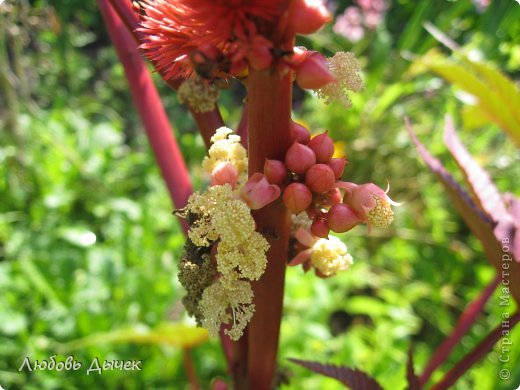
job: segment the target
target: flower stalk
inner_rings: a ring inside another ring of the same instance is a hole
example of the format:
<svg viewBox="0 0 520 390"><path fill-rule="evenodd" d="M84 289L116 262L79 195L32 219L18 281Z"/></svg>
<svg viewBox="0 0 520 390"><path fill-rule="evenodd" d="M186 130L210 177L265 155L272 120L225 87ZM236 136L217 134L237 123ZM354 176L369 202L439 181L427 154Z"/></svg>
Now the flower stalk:
<svg viewBox="0 0 520 390"><path fill-rule="evenodd" d="M253 213L259 232L270 235L267 270L258 282L253 283L254 299L256 310L248 329L248 377L250 388L271 388L276 368L276 359L283 302L284 281L287 258L290 224L289 214L280 198L262 209ZM251 70L248 79L248 104L249 112L248 121L249 175L263 171L266 158L282 160L291 143L291 119L292 73L289 72L283 76L268 70L261 71Z"/></svg>

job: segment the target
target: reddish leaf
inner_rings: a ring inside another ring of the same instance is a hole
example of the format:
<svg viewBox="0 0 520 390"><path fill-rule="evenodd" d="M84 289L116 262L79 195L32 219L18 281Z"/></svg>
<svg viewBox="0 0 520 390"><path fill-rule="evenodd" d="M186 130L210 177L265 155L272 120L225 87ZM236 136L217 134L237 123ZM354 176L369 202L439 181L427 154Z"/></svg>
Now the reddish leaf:
<svg viewBox="0 0 520 390"><path fill-rule="evenodd" d="M505 236L506 232L500 232L494 234L498 235L502 235L505 237L510 237L509 243L511 253L517 262L520 262L520 199L514 195L510 193L505 193L504 198L507 204L509 214L512 216L514 224L514 231L509 231L510 236ZM505 227L498 225L495 230L500 229L505 229Z"/></svg>
<svg viewBox="0 0 520 390"><path fill-rule="evenodd" d="M443 185L454 206L473 233L481 243L488 259L508 283L512 294L515 299L520 302L520 283L510 283L511 280L520 280L520 264L513 261L507 262L507 269L502 267L505 263L503 257L504 253L502 247L502 242L497 239L494 233L495 225L491 219L477 207L471 198L460 186L438 160L432 156L418 140L412 129L408 120L405 121L409 132L416 146L421 157L432 172L434 172Z"/></svg>
<svg viewBox="0 0 520 390"><path fill-rule="evenodd" d="M497 287L501 280L500 275L498 274L491 282L466 308L459 318L452 332L435 351L426 366L420 378L420 382L424 384L428 381L431 375L439 366L445 362L454 348L459 345L462 338L468 331L475 322L478 316L482 311L485 305Z"/></svg>
<svg viewBox="0 0 520 390"><path fill-rule="evenodd" d="M491 331L485 339L480 342L477 346L466 355L437 383L432 386L430 390L442 390L450 388L461 376L471 368L471 366L484 357L492 348L498 340L500 340L505 330L509 333L520 320L520 312L517 312L511 316L507 322L507 327L502 323Z"/></svg>
<svg viewBox="0 0 520 390"><path fill-rule="evenodd" d="M358 369L354 369L342 366L337 366L329 364L323 364L316 362L307 361L296 359L288 359L292 362L302 366L316 373L336 379L353 390L383 390L382 386L374 379L369 376L369 375Z"/></svg>
<svg viewBox="0 0 520 390"><path fill-rule="evenodd" d="M411 347L408 352L407 374L408 390L421 390L422 388L421 386L419 377L415 374L413 358L413 352Z"/></svg>
<svg viewBox="0 0 520 390"><path fill-rule="evenodd" d="M477 164L460 140L455 130L453 120L450 116L446 116L445 120L444 141L446 145L462 171L470 188L475 202L490 216L493 221L497 222L505 218L510 218L500 193L494 184L488 173Z"/></svg>
<svg viewBox="0 0 520 390"><path fill-rule="evenodd" d="M447 116L445 125L444 140L446 145L455 159L459 167L462 171L473 195L473 199L487 214L496 224L494 231L495 236L498 241L502 243L515 235L515 223L512 216L507 209L501 193L499 192L488 173L478 165L461 142L455 130L452 118ZM520 261L518 257L513 255L516 260ZM517 216L517 222L520 220Z"/></svg>

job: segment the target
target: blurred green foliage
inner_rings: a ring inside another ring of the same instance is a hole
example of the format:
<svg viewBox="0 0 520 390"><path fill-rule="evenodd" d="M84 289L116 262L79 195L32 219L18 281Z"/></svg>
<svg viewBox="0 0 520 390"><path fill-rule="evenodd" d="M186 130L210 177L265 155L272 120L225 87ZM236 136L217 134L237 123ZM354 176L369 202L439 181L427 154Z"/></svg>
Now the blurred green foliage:
<svg viewBox="0 0 520 390"><path fill-rule="evenodd" d="M0 15L0 321L0 385L8 389L136 388L177 389L188 387L181 348L171 344L111 343L109 337L97 343L85 343L85 338L126 328L156 328L167 320L191 325L180 303L183 292L176 279L176 266L184 239L172 214L172 207L127 91L127 84L93 0L7 2ZM387 389L404 389L407 349L413 344L418 372L454 325L465 306L493 277L493 270L484 257L480 245L453 210L436 180L420 162L404 129L403 116L408 115L432 152L451 164L440 133L445 112L459 118L466 100L459 90L430 73L418 75L409 71L412 62L432 48L447 52L422 26L427 20L469 51L516 77L519 69L520 7L513 1L493 1L487 9L479 13L471 1L398 0L391 3L383 24L354 45L328 28L301 43L329 53L339 50L356 51L362 63L367 89L352 98L355 106L347 111L336 105L327 106L306 93L296 90L295 115L317 132L326 128L343 146L349 161L345 178L358 182L391 183L391 197L405 204L397 210L395 226L386 231L357 229L342 236L356 262L350 271L325 281L294 267L289 269L279 358L283 376L289 378L287 389L341 388L336 381L315 375L284 360L291 357L359 367L377 378ZM459 119L462 141L496 180L500 190L518 193L520 174L519 154L512 141L493 124L465 130ZM511 348L509 364L500 363L498 346L459 381L456 389L511 389L520 383L519 348ZM198 167L205 149L186 110L177 104L173 92L158 83L197 187L204 184ZM503 310L495 293L476 324L434 378L438 378L500 322ZM191 350L195 368L205 389L216 375L225 377L225 361L217 339ZM83 347L70 352L87 367L79 371L18 371L25 356L38 361L61 351L60 360L64 360L73 342ZM142 360L143 371L114 371L87 376L85 370L96 355L102 360ZM222 95L223 116L230 127L237 123L243 91L236 85ZM497 377L501 367L510 369L513 377L505 383ZM520 344L520 328L511 335L514 345ZM351 3L337 1L337 15Z"/></svg>

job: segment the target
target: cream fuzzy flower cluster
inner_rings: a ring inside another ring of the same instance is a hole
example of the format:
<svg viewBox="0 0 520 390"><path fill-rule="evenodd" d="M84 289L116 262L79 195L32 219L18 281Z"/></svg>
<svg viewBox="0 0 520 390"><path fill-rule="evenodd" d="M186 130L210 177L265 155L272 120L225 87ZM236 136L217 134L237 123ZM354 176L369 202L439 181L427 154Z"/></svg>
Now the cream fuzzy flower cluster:
<svg viewBox="0 0 520 390"><path fill-rule="evenodd" d="M192 79L186 79L179 87L177 96L180 103L187 104L194 111L200 113L209 112L215 109L219 95L219 91L217 87L213 85L209 85L200 78L196 78Z"/></svg>
<svg viewBox="0 0 520 390"><path fill-rule="evenodd" d="M233 133L231 129L224 127L220 127L216 132L211 139L212 145L208 152L208 156L203 159L202 166L207 173L211 174L221 166L225 164L231 164L236 170L240 181L244 181L246 178L248 162L246 149L240 143L242 137Z"/></svg>
<svg viewBox="0 0 520 390"><path fill-rule="evenodd" d="M310 256L311 264L325 276L334 276L337 272L347 270L353 263L353 258L347 251L347 247L338 237L330 235L328 239L322 238L318 239L312 247L312 251Z"/></svg>
<svg viewBox="0 0 520 390"><path fill-rule="evenodd" d="M213 335L217 335L222 325L227 325L224 332L234 340L239 339L254 312L253 295L250 282L259 279L264 272L267 264L266 253L269 247L267 240L258 232L249 206L241 197L241 186L247 178L247 152L240 143L240 138L229 129L222 127L216 131L211 140L213 144L203 162L203 169L211 175L224 164L228 170L231 165L236 172L239 186L234 187L229 183L213 185L205 191L192 194L184 211L190 225L188 241L195 249L192 253L215 253L213 264L216 269L212 282L204 285L204 291L185 286L189 296L191 290L197 292L192 294L193 298L184 300L189 303L189 312L194 314L197 320ZM186 261L182 275L184 281L193 280L193 268L203 270ZM211 250L215 245L216 253ZM210 273L206 271L201 277Z"/></svg>
<svg viewBox="0 0 520 390"><path fill-rule="evenodd" d="M326 104L336 101L340 102L343 106L347 108L351 107L352 103L346 91L351 91L358 92L362 90L364 86L363 81L359 73L360 71L360 66L358 61L352 52L337 52L333 57L328 59L329 70L336 79L336 81L331 82L318 89L317 92L318 97L324 100Z"/></svg>
<svg viewBox="0 0 520 390"><path fill-rule="evenodd" d="M250 281L259 279L264 272L267 264L266 252L269 247L267 240L255 230L255 223L247 204L237 197L229 184L211 186L206 192L193 194L188 201L187 212L195 217L188 235L192 243L199 247L207 247L217 243L216 263L219 276L218 280L203 291L199 306L203 326L207 328L211 334L217 335L221 324L229 324L230 328L224 331L234 340L239 338L250 319L254 310Z"/></svg>
<svg viewBox="0 0 520 390"><path fill-rule="evenodd" d="M367 223L371 225L376 227L385 228L389 227L392 223L394 218L394 213L389 203L383 198L374 195L373 197L375 204L374 208L368 212L366 217Z"/></svg>

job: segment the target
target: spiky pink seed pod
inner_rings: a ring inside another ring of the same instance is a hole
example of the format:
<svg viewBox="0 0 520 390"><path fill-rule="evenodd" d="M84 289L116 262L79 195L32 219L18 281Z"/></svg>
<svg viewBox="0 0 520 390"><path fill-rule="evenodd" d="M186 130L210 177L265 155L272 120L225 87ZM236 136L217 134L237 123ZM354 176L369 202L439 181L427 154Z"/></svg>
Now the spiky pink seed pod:
<svg viewBox="0 0 520 390"><path fill-rule="evenodd" d="M341 157L343 158L332 158L328 163L328 164L334 172L335 176L336 179L340 179L344 171L347 162L345 157Z"/></svg>
<svg viewBox="0 0 520 390"><path fill-rule="evenodd" d="M310 167L306 173L305 180L306 185L315 193L323 193L329 191L333 186L335 182L334 172L332 170L328 165L324 164L315 164Z"/></svg>
<svg viewBox="0 0 520 390"><path fill-rule="evenodd" d="M292 33L299 34L309 34L313 33L322 27L327 22L331 21L331 16L322 0L293 0L290 7L289 14L290 19L289 24Z"/></svg>
<svg viewBox="0 0 520 390"><path fill-rule="evenodd" d="M309 141L311 137L310 131L305 127L293 121L292 124L291 132L294 139L298 142L302 144L307 144Z"/></svg>
<svg viewBox="0 0 520 390"><path fill-rule="evenodd" d="M291 211L296 214L300 213L306 209L311 205L312 201L312 194L308 187L301 183L290 183L285 189L283 193L283 201L286 207Z"/></svg>
<svg viewBox="0 0 520 390"><path fill-rule="evenodd" d="M226 163L220 164L212 171L210 186L219 185L230 184L233 189L235 188L237 183L238 177L238 173L236 168L230 163Z"/></svg>
<svg viewBox="0 0 520 390"><path fill-rule="evenodd" d="M361 222L362 222L359 217L351 207L345 204L340 203L335 205L331 207L327 215L327 224L331 230L337 233L341 233L349 231Z"/></svg>
<svg viewBox="0 0 520 390"><path fill-rule="evenodd" d="M264 165L264 174L269 182L269 183L279 185L283 184L286 178L287 174L287 169L285 165L282 161L276 160L272 160L266 159Z"/></svg>
<svg viewBox="0 0 520 390"><path fill-rule="evenodd" d="M306 89L319 89L327 84L336 80L336 79L330 71L326 58L317 52L307 51L305 58L295 69L296 81L301 88Z"/></svg>
<svg viewBox="0 0 520 390"><path fill-rule="evenodd" d="M320 218L321 219L315 219L312 224L311 226L311 230L312 234L318 237L323 238L327 238L330 230L328 225L326 221L325 220Z"/></svg>
<svg viewBox="0 0 520 390"><path fill-rule="evenodd" d="M322 163L328 163L332 157L334 153L334 143L332 139L328 134L328 130L323 133L318 135L313 138L308 142L307 146L313 150L316 156L317 162Z"/></svg>
<svg viewBox="0 0 520 390"><path fill-rule="evenodd" d="M316 163L316 157L313 151L308 147L295 141L286 153L285 162L286 165L289 170L294 173L301 174L305 173L310 167Z"/></svg>
<svg viewBox="0 0 520 390"><path fill-rule="evenodd" d="M262 173L257 172L250 177L246 184L245 183L240 192L240 197L247 204L250 209L255 210L259 209L272 202L280 196L281 191L278 185L270 184Z"/></svg>

